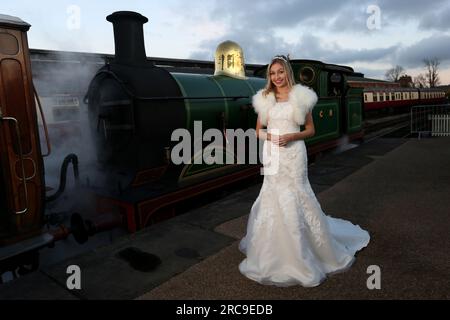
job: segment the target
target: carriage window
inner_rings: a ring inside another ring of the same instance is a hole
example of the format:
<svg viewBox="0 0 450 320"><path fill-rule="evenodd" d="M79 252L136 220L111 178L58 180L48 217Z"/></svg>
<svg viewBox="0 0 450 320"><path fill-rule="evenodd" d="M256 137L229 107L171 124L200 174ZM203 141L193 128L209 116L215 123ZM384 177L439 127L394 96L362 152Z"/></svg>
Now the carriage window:
<svg viewBox="0 0 450 320"><path fill-rule="evenodd" d="M367 103L368 97L367 99L367 94L366 95L365 93L364 98Z"/></svg>

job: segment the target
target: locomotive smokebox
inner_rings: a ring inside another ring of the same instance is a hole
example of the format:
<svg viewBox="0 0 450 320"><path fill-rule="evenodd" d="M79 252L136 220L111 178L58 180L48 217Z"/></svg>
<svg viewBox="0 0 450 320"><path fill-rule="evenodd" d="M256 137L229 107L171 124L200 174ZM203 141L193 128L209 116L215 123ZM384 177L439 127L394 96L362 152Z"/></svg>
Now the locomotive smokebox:
<svg viewBox="0 0 450 320"><path fill-rule="evenodd" d="M145 64L149 63L146 57L143 30L143 24L149 22L147 18L138 13L126 11L119 12L116 12L106 17L109 22L113 23L115 44L115 62L119 63L132 65Z"/></svg>
<svg viewBox="0 0 450 320"><path fill-rule="evenodd" d="M108 15L107 20L113 23L115 40L115 58L100 69L92 80L87 94L90 125L96 147L98 160L107 173L108 179L108 186L120 184L124 188L130 186L141 185L152 181L160 170L168 163L167 152L174 145L171 141L171 135L174 130L186 126L186 113L181 91L175 79L168 71L153 64L146 57L143 32L143 24L149 20L140 14L134 12L122 11Z"/></svg>

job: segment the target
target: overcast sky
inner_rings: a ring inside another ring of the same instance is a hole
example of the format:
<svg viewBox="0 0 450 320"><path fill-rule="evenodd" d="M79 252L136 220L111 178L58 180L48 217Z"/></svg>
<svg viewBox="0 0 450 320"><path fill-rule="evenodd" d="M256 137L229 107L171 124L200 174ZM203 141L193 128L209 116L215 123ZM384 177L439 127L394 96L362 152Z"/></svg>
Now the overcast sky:
<svg viewBox="0 0 450 320"><path fill-rule="evenodd" d="M441 60L440 72L442 85L450 83L450 0L380 0L376 1L354 0L279 0L275 1L263 0L189 0L167 0L163 1L139 0L111 0L107 1L93 0L17 0L0 3L0 13L16 16L33 25L28 35L30 48L107 53L114 53L112 25L104 19L110 13L121 10L137 11L150 19L144 26L147 56L178 58L190 58L212 60L216 46L224 40L232 40L243 46L246 63L267 63L274 54L289 54L293 58L321 60L325 62L348 65L370 77L383 78L386 70L398 64L404 67L409 75L414 76L424 71L422 59L436 57Z"/></svg>

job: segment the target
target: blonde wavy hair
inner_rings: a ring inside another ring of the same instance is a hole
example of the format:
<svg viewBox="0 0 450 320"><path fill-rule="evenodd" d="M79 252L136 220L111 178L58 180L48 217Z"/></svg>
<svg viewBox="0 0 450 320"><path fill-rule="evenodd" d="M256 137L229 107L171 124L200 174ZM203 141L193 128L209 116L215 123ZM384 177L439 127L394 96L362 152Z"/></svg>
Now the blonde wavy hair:
<svg viewBox="0 0 450 320"><path fill-rule="evenodd" d="M276 63L277 63L281 64L285 71L287 76L287 83L289 88L292 88L295 84L295 80L293 71L288 58L286 56L282 55L276 55L269 64L267 68L266 75L267 82L264 88L263 95L266 96L271 92L275 92L275 87L272 82L270 78L270 70L272 66Z"/></svg>

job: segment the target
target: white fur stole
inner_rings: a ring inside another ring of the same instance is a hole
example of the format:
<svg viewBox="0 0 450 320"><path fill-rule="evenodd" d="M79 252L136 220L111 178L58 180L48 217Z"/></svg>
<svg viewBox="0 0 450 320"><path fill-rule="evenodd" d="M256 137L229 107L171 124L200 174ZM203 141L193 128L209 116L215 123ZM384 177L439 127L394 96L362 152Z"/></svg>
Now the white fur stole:
<svg viewBox="0 0 450 320"><path fill-rule="evenodd" d="M317 94L311 89L300 84L295 84L290 91L288 100L294 107L294 121L299 125L304 125L306 116L310 111L311 112L318 99ZM263 92L264 89L260 89L253 97L252 100L253 106L260 119L261 125L267 126L268 110L277 103L273 91L264 97Z"/></svg>

